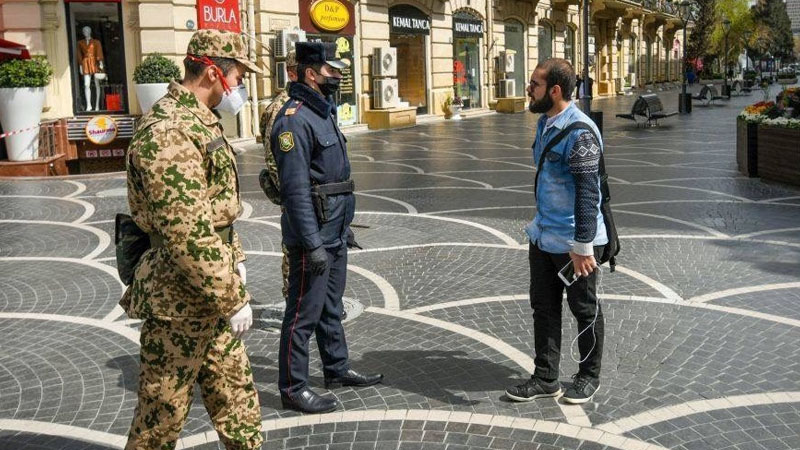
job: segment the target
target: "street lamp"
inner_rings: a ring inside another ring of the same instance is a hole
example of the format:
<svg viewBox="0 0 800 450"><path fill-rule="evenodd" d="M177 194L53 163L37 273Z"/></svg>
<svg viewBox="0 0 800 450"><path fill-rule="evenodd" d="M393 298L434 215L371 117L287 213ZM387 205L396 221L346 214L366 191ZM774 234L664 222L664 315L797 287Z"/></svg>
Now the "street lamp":
<svg viewBox="0 0 800 450"><path fill-rule="evenodd" d="M685 0L679 3L679 17L683 24L683 54L682 58L683 62L682 73L682 91L679 95L679 112L682 113L687 114L691 113L692 107L692 101L691 97L687 92L687 78L686 73L688 66L688 62L686 59L686 44L687 46L686 34L688 26L688 22L692 19L692 1Z"/></svg>
<svg viewBox="0 0 800 450"><path fill-rule="evenodd" d="M729 19L725 18L722 24L725 37L724 44L725 42L724 69L724 79L723 96L724 94L729 100L731 96L730 88L728 84L728 36L730 31L731 23Z"/></svg>

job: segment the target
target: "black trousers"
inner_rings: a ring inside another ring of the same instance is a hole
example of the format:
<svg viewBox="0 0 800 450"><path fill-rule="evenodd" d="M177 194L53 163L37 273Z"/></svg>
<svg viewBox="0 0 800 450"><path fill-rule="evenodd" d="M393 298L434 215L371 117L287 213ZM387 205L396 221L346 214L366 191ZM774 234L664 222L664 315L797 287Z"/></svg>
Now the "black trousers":
<svg viewBox="0 0 800 450"><path fill-rule="evenodd" d="M570 260L569 255L544 252L531 242L529 248L529 257L531 277L530 295L531 306L533 310L535 350L535 368L534 377L546 380L556 380L559 376L559 370L562 329L562 300L565 287L567 292L567 302L573 315L577 320L579 332L590 326L595 317L595 309L598 308L593 338L591 328L578 338L578 344L581 360L586 359L579 367L579 373L599 378L603 350L604 330L604 321L602 310L598 304L596 290L597 270L587 277L581 277L567 288L557 274ZM595 247L595 259L601 254L602 247Z"/></svg>
<svg viewBox="0 0 800 450"><path fill-rule="evenodd" d="M282 394L292 396L307 386L309 367L309 341L311 334L315 333L325 375L330 377L341 375L349 369L348 351L341 319L343 308L342 298L345 287L347 266L347 246L328 249L329 267L322 275L317 276L309 272L308 252L299 247L288 247L289 275L288 295L282 327L279 354L279 388Z"/></svg>

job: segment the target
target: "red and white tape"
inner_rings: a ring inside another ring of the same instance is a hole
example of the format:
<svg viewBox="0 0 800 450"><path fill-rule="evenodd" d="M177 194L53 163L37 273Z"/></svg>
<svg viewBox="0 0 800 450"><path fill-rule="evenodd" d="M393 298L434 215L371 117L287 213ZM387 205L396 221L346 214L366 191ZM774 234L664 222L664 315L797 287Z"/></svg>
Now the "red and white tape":
<svg viewBox="0 0 800 450"><path fill-rule="evenodd" d="M61 126L53 123L52 123L43 123L34 126L19 130L16 130L1 134L0 135L0 139L19 134L31 131L38 128L43 127L56 127Z"/></svg>

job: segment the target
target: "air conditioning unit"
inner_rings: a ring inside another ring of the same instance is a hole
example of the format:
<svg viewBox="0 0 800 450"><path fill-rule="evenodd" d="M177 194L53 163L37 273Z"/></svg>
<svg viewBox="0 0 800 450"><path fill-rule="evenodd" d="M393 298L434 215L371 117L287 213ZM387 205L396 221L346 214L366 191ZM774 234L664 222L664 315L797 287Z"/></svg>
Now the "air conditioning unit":
<svg viewBox="0 0 800 450"><path fill-rule="evenodd" d="M374 77L393 77L397 76L397 53L396 48L390 47L381 47L379 48L375 48L373 55L373 65L372 72Z"/></svg>
<svg viewBox="0 0 800 450"><path fill-rule="evenodd" d="M286 62L276 62L275 74L276 86L277 90L284 90L288 82L288 75Z"/></svg>
<svg viewBox="0 0 800 450"><path fill-rule="evenodd" d="M500 65L503 72L507 73L514 72L515 68L515 55L516 51L512 50L506 50L500 52Z"/></svg>
<svg viewBox="0 0 800 450"><path fill-rule="evenodd" d="M278 30L276 34L274 50L274 57L285 58L290 51L294 50L294 46L296 42L304 42L306 39L306 35L305 31L299 29L287 30Z"/></svg>
<svg viewBox="0 0 800 450"><path fill-rule="evenodd" d="M499 97L503 98L508 97L515 97L515 79L504 79L499 81Z"/></svg>
<svg viewBox="0 0 800 450"><path fill-rule="evenodd" d="M398 79L375 79L373 82L373 87L374 109L386 109L396 107L399 101L398 92Z"/></svg>

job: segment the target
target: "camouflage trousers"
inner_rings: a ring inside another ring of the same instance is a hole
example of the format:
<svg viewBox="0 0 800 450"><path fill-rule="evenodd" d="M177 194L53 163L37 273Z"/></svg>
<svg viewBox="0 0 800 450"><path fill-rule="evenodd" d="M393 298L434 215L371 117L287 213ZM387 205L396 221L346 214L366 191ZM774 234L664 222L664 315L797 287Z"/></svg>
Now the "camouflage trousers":
<svg viewBox="0 0 800 450"><path fill-rule="evenodd" d="M263 439L261 432L261 416L258 398L249 361L242 341L234 339L227 319L175 320L146 319L141 330L140 372L137 405L125 450L174 449L192 403L195 382L199 383L205 407L222 442L227 449L260 449Z"/></svg>

